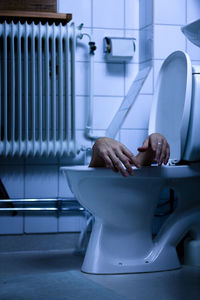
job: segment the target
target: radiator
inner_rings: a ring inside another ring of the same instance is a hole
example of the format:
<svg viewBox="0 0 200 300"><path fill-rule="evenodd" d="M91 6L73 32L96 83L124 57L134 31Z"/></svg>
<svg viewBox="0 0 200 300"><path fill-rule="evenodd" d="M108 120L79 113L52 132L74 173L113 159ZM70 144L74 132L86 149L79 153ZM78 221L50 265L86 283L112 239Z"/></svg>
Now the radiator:
<svg viewBox="0 0 200 300"><path fill-rule="evenodd" d="M0 155L8 156L28 156L45 155L50 156L76 155L75 101L75 62L76 32L74 24L69 25L41 24L27 23L21 24L19 21L17 24L4 22L0 26L0 122L1 126L0 135Z"/></svg>

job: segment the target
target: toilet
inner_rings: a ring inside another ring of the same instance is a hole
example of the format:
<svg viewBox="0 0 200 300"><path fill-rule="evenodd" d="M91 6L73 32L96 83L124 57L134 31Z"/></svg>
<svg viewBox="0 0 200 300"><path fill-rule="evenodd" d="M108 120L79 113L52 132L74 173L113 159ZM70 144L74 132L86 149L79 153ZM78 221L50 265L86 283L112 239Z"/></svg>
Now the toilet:
<svg viewBox="0 0 200 300"><path fill-rule="evenodd" d="M166 137L170 145L171 153L168 165L159 167L154 165L137 169L133 167L135 175L125 178L106 168L88 168L88 166L74 166L61 168L65 175L72 191L79 202L94 215L95 220L82 267L83 272L95 274L118 274L148 272L170 270L181 267L177 253L176 247L188 232L194 240L200 241L200 138L199 134L200 126L200 66L192 66L188 54L182 51L176 51L167 57L162 66L160 71L150 114L149 133L158 132ZM176 193L178 198L176 208L164 223L156 237L152 239L152 227L153 217L163 188L172 188Z"/></svg>

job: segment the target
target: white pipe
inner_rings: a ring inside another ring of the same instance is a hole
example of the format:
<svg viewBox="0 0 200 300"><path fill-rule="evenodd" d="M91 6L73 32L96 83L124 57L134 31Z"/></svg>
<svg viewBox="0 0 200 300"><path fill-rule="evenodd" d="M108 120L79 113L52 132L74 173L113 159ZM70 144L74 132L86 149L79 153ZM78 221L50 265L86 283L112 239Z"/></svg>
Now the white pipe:
<svg viewBox="0 0 200 300"><path fill-rule="evenodd" d="M92 140L95 140L101 137L93 134L93 121L94 103L94 55L95 54L91 53L89 55L89 94L88 113L87 121L86 125L85 132L86 137Z"/></svg>
<svg viewBox="0 0 200 300"><path fill-rule="evenodd" d="M86 125L85 130L85 134L87 138L94 140L98 139L101 136L95 136L93 133L93 122L94 94L94 51L90 51L92 50L90 48L89 59L89 77L88 75L89 81L89 94L88 109L88 113ZM90 34L86 33L82 33L81 30L83 26L83 24L82 24L78 27L79 29L79 33L78 37L82 40L83 36L87 36L89 40L89 44L90 43L92 42L92 38Z"/></svg>

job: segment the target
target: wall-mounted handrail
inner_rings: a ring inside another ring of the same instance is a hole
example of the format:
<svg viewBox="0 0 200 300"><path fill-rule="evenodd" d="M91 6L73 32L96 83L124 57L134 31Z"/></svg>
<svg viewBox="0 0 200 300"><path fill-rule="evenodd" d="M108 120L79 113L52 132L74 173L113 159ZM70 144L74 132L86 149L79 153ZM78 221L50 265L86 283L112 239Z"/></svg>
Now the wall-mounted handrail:
<svg viewBox="0 0 200 300"><path fill-rule="evenodd" d="M80 230L80 234L77 246L76 252L80 254L84 253L86 251L87 243L87 233L91 224L92 224L94 218L86 209L81 206L75 198L51 198L47 199L47 198L41 199L43 198L36 199L0 199L0 204L8 204L12 203L13 207L0 207L0 213L13 212L13 216L15 216L17 211L18 212L56 212L57 214L66 213L78 213L84 216L86 220L86 224ZM30 206L36 204L36 207ZM22 205L19 207L14 207L18 205ZM52 205L48 207L47 204ZM44 207L41 205L46 205Z"/></svg>
<svg viewBox="0 0 200 300"><path fill-rule="evenodd" d="M32 198L34 199L0 199L0 206L2 202L2 204L7 204L12 203L14 207L0 207L0 212L17 211L55 211L59 213L64 212L85 212L85 209L81 206L80 205L76 199L72 198L48 198L50 199L44 198L36 199Z"/></svg>

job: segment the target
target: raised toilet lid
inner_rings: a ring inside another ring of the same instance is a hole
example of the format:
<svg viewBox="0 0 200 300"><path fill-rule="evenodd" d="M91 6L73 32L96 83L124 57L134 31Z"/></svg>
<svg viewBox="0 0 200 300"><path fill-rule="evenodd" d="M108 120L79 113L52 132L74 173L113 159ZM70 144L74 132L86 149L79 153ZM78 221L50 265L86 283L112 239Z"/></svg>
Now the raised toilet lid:
<svg viewBox="0 0 200 300"><path fill-rule="evenodd" d="M149 126L149 134L157 132L163 134L166 138L170 146L170 159L179 161L183 156L184 149L186 141L189 124L190 111L191 107L192 83L192 65L189 56L184 51L176 51L169 55L164 62L159 72L157 84L150 115Z"/></svg>

